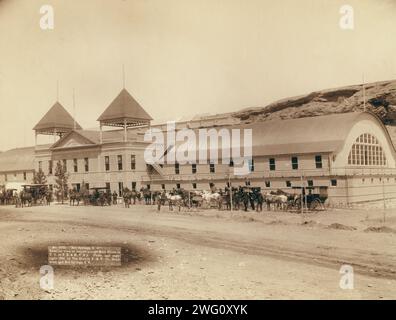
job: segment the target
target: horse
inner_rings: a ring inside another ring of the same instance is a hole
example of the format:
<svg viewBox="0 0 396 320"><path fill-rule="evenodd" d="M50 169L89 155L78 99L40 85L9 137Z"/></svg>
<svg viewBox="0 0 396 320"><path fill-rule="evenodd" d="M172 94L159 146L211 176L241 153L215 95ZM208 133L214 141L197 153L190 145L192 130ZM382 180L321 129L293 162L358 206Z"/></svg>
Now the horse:
<svg viewBox="0 0 396 320"><path fill-rule="evenodd" d="M203 192L202 190L202 197L204 202L210 207L213 204L211 203L215 203L216 207L219 208L221 204L221 200L222 198L219 192L212 192L204 190Z"/></svg>
<svg viewBox="0 0 396 320"><path fill-rule="evenodd" d="M132 195L131 191L127 188L124 188L122 195L123 197L125 208L129 208L131 203Z"/></svg>
<svg viewBox="0 0 396 320"><path fill-rule="evenodd" d="M78 207L81 200L81 193L79 191L75 190L70 190L69 194L69 198L70 204L72 206L76 205L75 204L76 201Z"/></svg>
<svg viewBox="0 0 396 320"><path fill-rule="evenodd" d="M157 198L157 210L160 211L162 205L165 205L166 199L167 201L167 196L165 191L163 191Z"/></svg>
<svg viewBox="0 0 396 320"><path fill-rule="evenodd" d="M135 205L136 203L136 199L139 203L141 199L141 193L139 192L134 189L131 192L131 197L133 200L133 204Z"/></svg>
<svg viewBox="0 0 396 320"><path fill-rule="evenodd" d="M178 206L180 212L182 204L183 204L183 199L181 195L169 193L166 193L166 197L169 205L169 210L173 211L173 206Z"/></svg>
<svg viewBox="0 0 396 320"><path fill-rule="evenodd" d="M118 195L116 191L114 191L112 195L112 201L113 205L117 205Z"/></svg>
<svg viewBox="0 0 396 320"><path fill-rule="evenodd" d="M201 193L197 191L194 191L190 193L190 197L191 207L195 207L196 208L201 207L204 200Z"/></svg>
<svg viewBox="0 0 396 320"><path fill-rule="evenodd" d="M278 209L282 210L286 210L287 208L288 202L288 198L289 197L284 194L278 194L274 192L269 192L271 193L265 193L263 196L265 203L266 201L267 206L267 210L270 211L271 209L271 205L273 205L275 210Z"/></svg>
<svg viewBox="0 0 396 320"><path fill-rule="evenodd" d="M49 190L47 190L45 195L46 205L49 206L50 206L50 205L52 201L52 192Z"/></svg>
<svg viewBox="0 0 396 320"><path fill-rule="evenodd" d="M146 188L142 188L140 191L142 192L144 200L146 205L150 205L152 201L151 197L152 195L152 194L150 190L151 189Z"/></svg>
<svg viewBox="0 0 396 320"><path fill-rule="evenodd" d="M85 206L89 205L90 203L90 197L89 190L84 190L82 193L82 197L84 205Z"/></svg>
<svg viewBox="0 0 396 320"><path fill-rule="evenodd" d="M22 190L19 195L21 207L23 208L27 203L29 205L27 206L32 206L33 201L33 197L31 193L24 190Z"/></svg>

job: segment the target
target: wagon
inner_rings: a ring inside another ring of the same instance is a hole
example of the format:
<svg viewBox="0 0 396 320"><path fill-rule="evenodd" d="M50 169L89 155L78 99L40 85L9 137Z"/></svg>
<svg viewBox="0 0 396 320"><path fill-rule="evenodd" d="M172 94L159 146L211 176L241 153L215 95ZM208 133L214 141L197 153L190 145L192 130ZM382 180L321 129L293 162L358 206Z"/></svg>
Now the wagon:
<svg viewBox="0 0 396 320"><path fill-rule="evenodd" d="M104 206L107 202L108 204L107 194L109 189L106 187L94 187L89 189L93 191L89 193L85 196L84 197L84 203L89 204L95 206Z"/></svg>
<svg viewBox="0 0 396 320"><path fill-rule="evenodd" d="M292 204L293 209L301 210L301 204L303 203L305 208L311 211L325 211L325 206L324 204L328 197L327 194L327 187L294 187L292 188L302 190L299 196L295 198L293 205ZM314 193L313 191L317 190L319 188L319 193Z"/></svg>
<svg viewBox="0 0 396 320"><path fill-rule="evenodd" d="M33 205L43 205L44 201L50 187L46 184L24 184L23 186L22 184L23 190L23 191L30 194L32 199Z"/></svg>

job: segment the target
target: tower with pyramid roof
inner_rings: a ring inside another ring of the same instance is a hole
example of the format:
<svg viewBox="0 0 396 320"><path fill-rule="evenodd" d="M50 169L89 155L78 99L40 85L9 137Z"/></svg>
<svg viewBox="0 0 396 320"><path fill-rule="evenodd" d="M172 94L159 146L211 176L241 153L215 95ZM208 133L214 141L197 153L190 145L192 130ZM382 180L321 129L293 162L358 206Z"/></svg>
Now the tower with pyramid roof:
<svg viewBox="0 0 396 320"><path fill-rule="evenodd" d="M131 127L145 126L149 126L152 120L151 116L146 112L136 100L132 97L128 91L124 88L120 93L107 108L97 120L100 122L101 142L103 142L102 135L102 130L103 126L120 127L124 128L124 141L127 142L127 129Z"/></svg>
<svg viewBox="0 0 396 320"><path fill-rule="evenodd" d="M36 144L37 142L37 135L46 135L57 136L61 137L65 134L73 130L81 130L82 128L68 112L59 102L56 102L51 108L44 116L36 125L33 129L36 135Z"/></svg>

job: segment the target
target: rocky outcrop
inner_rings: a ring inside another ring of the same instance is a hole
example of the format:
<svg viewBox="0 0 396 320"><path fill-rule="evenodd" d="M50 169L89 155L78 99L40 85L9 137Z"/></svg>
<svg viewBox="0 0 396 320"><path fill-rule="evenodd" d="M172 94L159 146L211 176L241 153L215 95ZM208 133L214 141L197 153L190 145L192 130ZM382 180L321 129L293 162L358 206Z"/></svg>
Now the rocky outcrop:
<svg viewBox="0 0 396 320"><path fill-rule="evenodd" d="M337 113L342 113L355 111L368 110L376 114L387 125L396 125L396 80L365 84L365 94L363 94L363 85L358 85L320 91L297 97L280 100L262 108L258 108L246 109L235 113L231 116L238 118L243 122L253 122L266 120L298 118L307 117Z"/></svg>

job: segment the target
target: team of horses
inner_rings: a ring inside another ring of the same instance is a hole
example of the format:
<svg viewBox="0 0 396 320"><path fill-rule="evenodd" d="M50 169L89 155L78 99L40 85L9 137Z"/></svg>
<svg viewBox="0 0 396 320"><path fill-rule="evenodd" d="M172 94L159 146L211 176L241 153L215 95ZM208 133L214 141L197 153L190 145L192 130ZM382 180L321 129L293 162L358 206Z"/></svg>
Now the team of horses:
<svg viewBox="0 0 396 320"><path fill-rule="evenodd" d="M37 205L49 205L52 201L52 192L45 188L40 188L36 189L24 189L18 192L17 190L0 190L0 205L14 205L17 207L23 207Z"/></svg>
<svg viewBox="0 0 396 320"><path fill-rule="evenodd" d="M179 211L183 208L191 209L192 208L215 208L221 210L241 210L248 211L250 207L253 210L262 211L265 204L267 210L287 210L294 206L295 202L299 199L299 195L285 193L281 190L267 192L263 192L258 188L249 188L239 187L237 188L227 189L216 191L217 190L189 191L182 189L174 189L170 191L151 191L148 189L143 189L139 192L132 190L124 189L122 194L125 207L129 208L131 204L140 203L143 198L145 205L157 205L158 211L163 206L167 205L171 211L176 207Z"/></svg>
<svg viewBox="0 0 396 320"><path fill-rule="evenodd" d="M159 211L164 206L168 206L170 211L177 207L179 211L183 208L191 209L194 208L215 208L221 210L242 210L247 211L250 209L257 211L262 211L265 206L267 211L274 210L288 210L294 207L297 202L300 201L300 196L296 194L290 194L280 190L265 192L261 191L260 188L248 188L239 186L239 187L228 188L217 190L190 191L182 189L175 189L168 191L152 191L146 187L139 190L131 190L124 188L121 193L121 197L126 208L136 204L155 205ZM4 190L0 191L0 204L5 205L15 204L18 207L22 207L36 205L50 205L53 199L53 192L47 188L40 188L31 190L27 189L17 192L14 190ZM78 206L82 203L84 205L109 206L118 204L119 194L108 190L94 190L94 193L87 190L78 191L75 189L70 189L67 193L68 201L71 206Z"/></svg>

